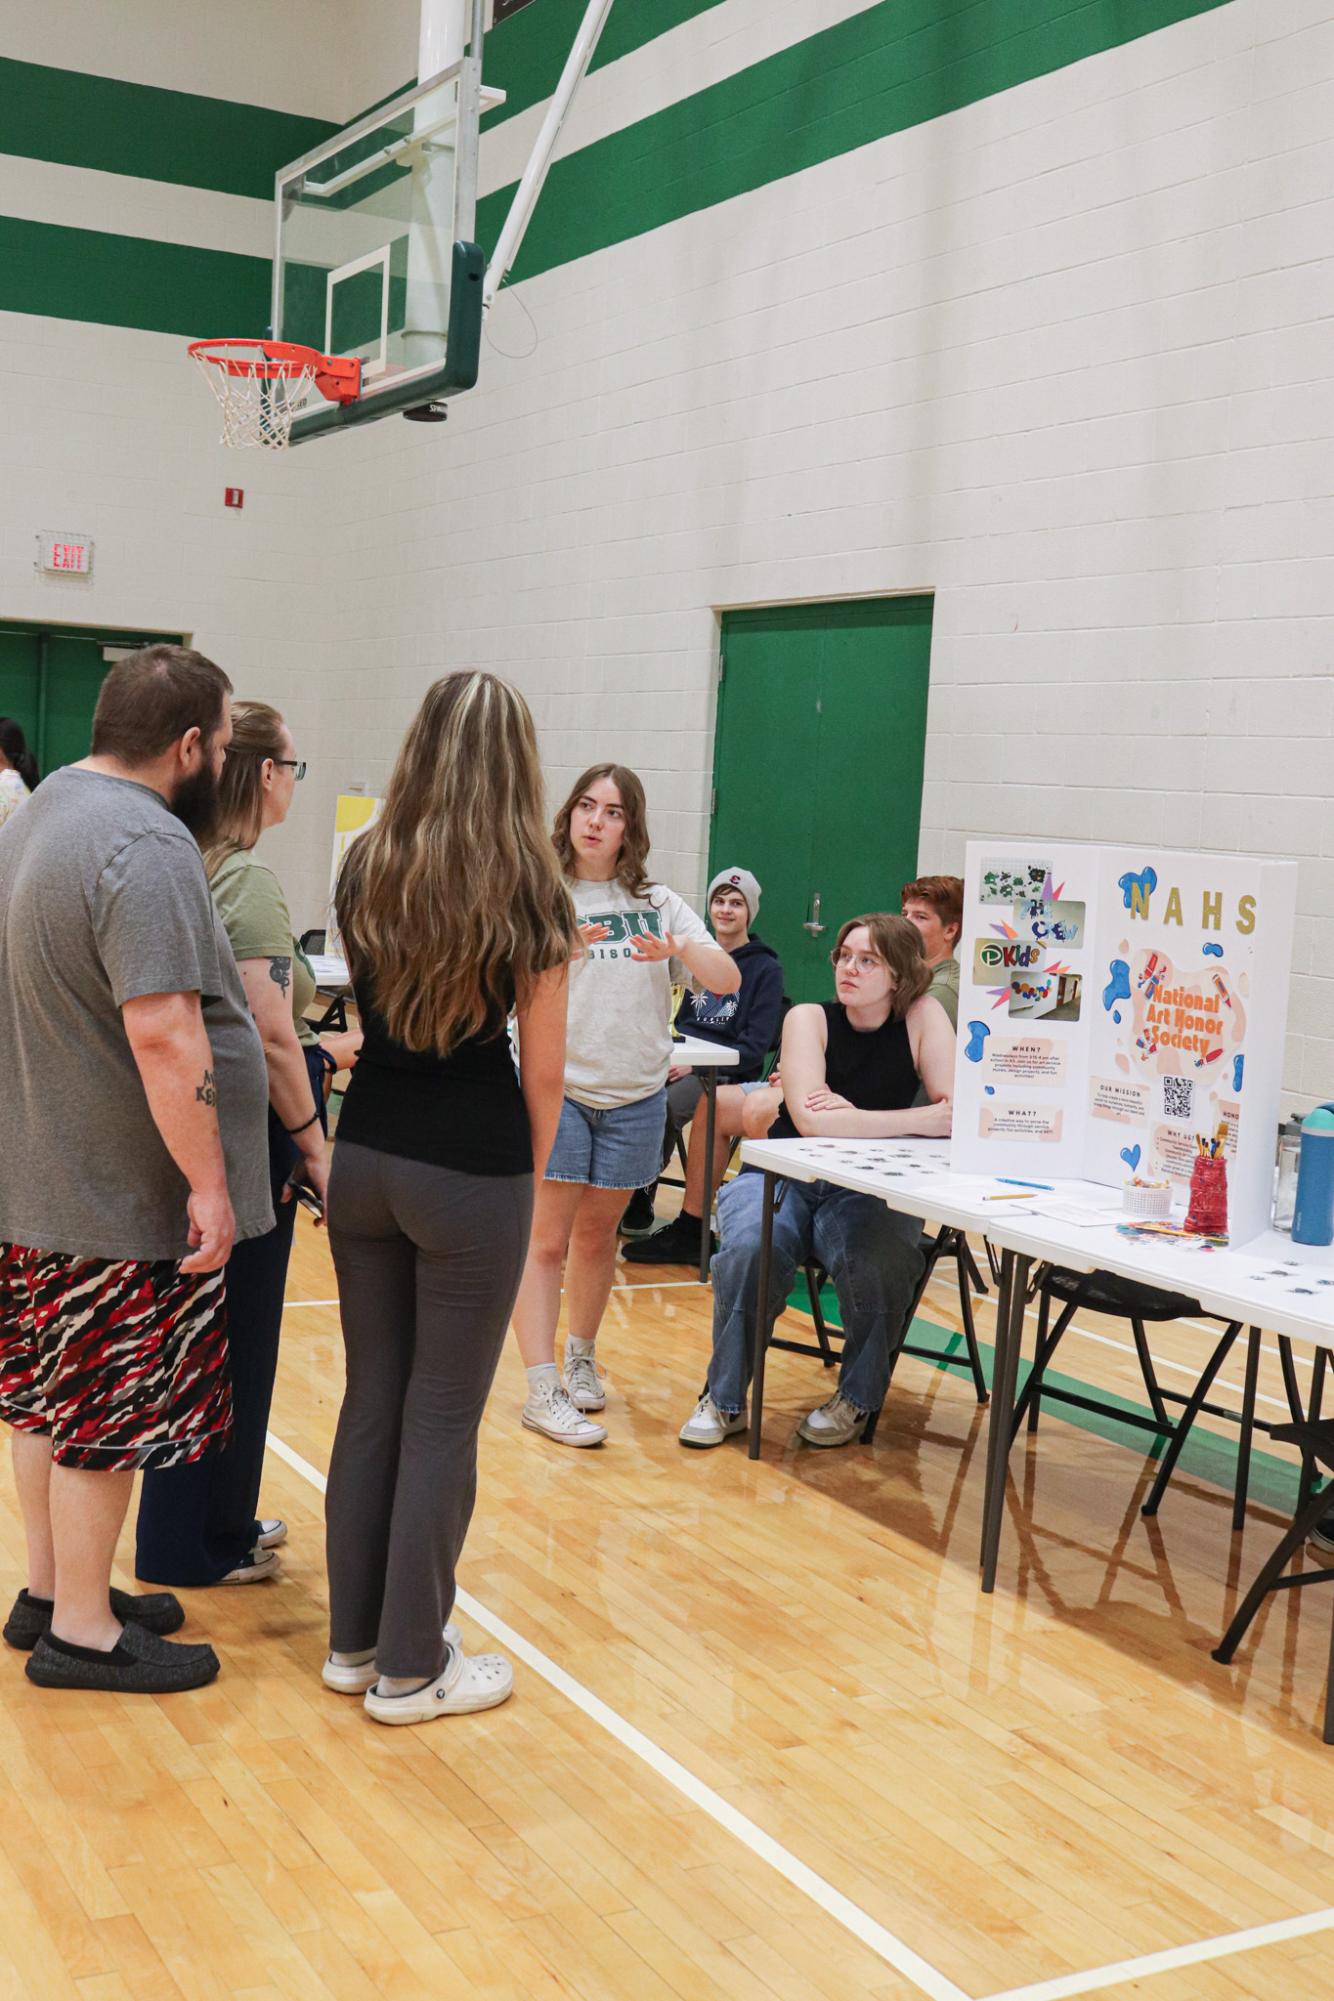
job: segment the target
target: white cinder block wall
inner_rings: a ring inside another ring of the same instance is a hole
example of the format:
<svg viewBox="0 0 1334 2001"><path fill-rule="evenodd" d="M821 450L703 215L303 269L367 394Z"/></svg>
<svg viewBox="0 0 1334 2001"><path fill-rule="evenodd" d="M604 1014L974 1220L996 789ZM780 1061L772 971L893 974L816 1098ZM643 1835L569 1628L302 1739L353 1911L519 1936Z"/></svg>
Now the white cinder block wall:
<svg viewBox="0 0 1334 2001"><path fill-rule="evenodd" d="M1334 23L1323 0L1234 3L531 280L496 307L482 385L437 431L392 422L330 445L343 485L328 740L372 786L383 778L409 705L430 673L465 662L491 666L521 684L537 710L555 791L588 759L615 755L640 767L648 783L658 869L687 894L702 887L719 607L932 588L936 601L921 864L954 867L975 832L1148 840L1300 857L1300 914L1285 1083L1294 1101L1334 1093L1334 719L1329 668L1334 647L1334 285L1326 198L1334 168ZM738 16L764 24L768 10L734 0L589 81L589 119L614 124L610 79L691 36L696 87L738 67ZM503 163L483 148L489 186L515 171L505 127Z"/></svg>
<svg viewBox="0 0 1334 2001"><path fill-rule="evenodd" d="M227 458L174 337L7 314L0 323L6 421L0 429L0 614L190 630L252 692L280 702L318 766L274 852L301 924L323 907L333 792L358 778L378 788L423 686L449 666L485 663L517 680L536 708L554 792L594 756L625 757L647 778L660 872L690 894L704 875L718 611L728 606L930 588L936 602L921 864L954 866L973 832L1149 839L1300 857L1299 930L1285 1080L1293 1101L1334 1094L1334 703L1330 687L1334 396L1327 199L1334 159L1334 28L1323 0L1232 3L530 280L496 307L481 387L435 430L388 422L304 449L288 463ZM136 0L102 50L80 37L82 67L341 119L407 79L415 61L415 7L299 2L276 37L269 8L239 0L215 44L173 35L166 0ZM862 0L726 1L591 77L565 141L572 151L859 9ZM264 254L264 204L9 159L6 212ZM99 543L94 591L33 580L31 535L41 525L85 528ZM0 31L0 54L67 62L71 0ZM486 135L484 187L512 180L539 114L530 110ZM246 512L223 514L221 486L241 480ZM234 33L242 5L264 14L265 33Z"/></svg>

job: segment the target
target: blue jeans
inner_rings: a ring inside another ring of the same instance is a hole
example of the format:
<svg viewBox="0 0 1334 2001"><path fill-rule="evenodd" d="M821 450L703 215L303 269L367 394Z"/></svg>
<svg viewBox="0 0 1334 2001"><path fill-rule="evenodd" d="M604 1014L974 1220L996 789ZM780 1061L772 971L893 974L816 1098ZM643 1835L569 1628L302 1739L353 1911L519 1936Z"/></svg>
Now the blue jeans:
<svg viewBox="0 0 1334 2001"><path fill-rule="evenodd" d="M774 1211L767 1337L784 1306L800 1265L813 1254L828 1271L839 1301L845 1336L838 1388L860 1410L878 1410L888 1390L891 1354L905 1337L907 1316L923 1267L921 1221L892 1211L877 1199L821 1181L809 1183L778 1180L782 1204ZM710 1265L714 1292L713 1350L707 1388L719 1410L733 1415L744 1406L754 1351L764 1177L758 1170L743 1170L719 1195L721 1246Z"/></svg>

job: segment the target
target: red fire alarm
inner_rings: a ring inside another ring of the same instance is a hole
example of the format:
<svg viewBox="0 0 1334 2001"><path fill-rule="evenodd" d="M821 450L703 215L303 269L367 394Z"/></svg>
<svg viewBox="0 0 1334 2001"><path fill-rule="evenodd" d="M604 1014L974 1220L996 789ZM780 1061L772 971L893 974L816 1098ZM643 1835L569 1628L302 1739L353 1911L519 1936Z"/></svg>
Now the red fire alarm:
<svg viewBox="0 0 1334 2001"><path fill-rule="evenodd" d="M241 509L244 504L244 491L238 487L227 487L225 491L225 504L227 508Z"/></svg>

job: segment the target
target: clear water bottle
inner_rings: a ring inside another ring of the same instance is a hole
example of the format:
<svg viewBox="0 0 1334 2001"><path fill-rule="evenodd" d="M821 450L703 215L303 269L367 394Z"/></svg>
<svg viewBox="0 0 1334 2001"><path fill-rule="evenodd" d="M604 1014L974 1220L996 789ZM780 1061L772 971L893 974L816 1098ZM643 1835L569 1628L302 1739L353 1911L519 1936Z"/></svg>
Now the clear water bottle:
<svg viewBox="0 0 1334 2001"><path fill-rule="evenodd" d="M1291 1232L1295 1205L1301 1138L1301 1120L1294 1118L1284 1123L1279 1130L1275 1186L1273 1225L1277 1231Z"/></svg>

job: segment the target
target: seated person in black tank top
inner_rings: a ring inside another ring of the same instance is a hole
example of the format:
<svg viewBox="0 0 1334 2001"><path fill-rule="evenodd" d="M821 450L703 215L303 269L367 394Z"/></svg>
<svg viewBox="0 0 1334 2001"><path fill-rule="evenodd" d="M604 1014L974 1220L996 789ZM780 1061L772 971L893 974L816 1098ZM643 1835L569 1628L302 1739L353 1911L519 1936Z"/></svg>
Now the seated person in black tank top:
<svg viewBox="0 0 1334 2001"><path fill-rule="evenodd" d="M927 991L930 980L917 928L901 916L875 912L843 924L833 955L836 1001L795 1007L786 1018L781 1058L785 1102L770 1137L947 1137L951 1127L955 1037L945 1010ZM875 1198L826 1183L788 1181L773 1223L769 1334L802 1262L814 1254L828 1271L837 1291L845 1337L837 1394L802 1420L797 1435L812 1445L838 1446L858 1436L887 1393L891 1355L905 1337L907 1315L922 1270L921 1221L896 1214ZM719 1195L722 1245L711 1266L714 1291L713 1350L705 1392L679 1436L685 1446L708 1447L745 1428L750 1356L754 1353L763 1177L745 1169ZM927 1102L914 1104L923 1086Z"/></svg>

